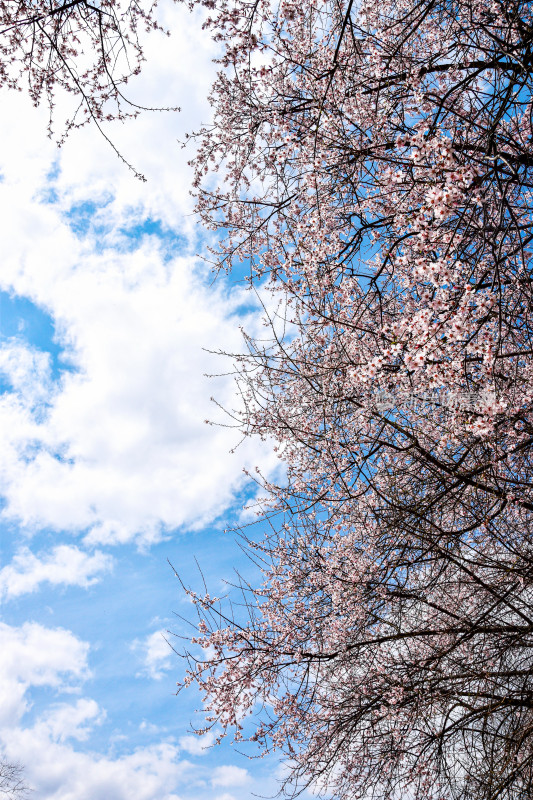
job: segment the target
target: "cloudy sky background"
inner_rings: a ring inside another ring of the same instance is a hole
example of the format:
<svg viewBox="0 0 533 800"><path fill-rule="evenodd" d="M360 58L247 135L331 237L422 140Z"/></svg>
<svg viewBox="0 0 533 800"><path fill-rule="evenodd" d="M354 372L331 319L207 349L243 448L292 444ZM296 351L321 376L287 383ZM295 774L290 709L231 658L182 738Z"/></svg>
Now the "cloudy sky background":
<svg viewBox="0 0 533 800"><path fill-rule="evenodd" d="M145 114L137 121L109 129L115 145L149 180L138 182L93 128L76 132L59 152L46 135L46 111L33 109L24 94L4 93L0 152L1 256L0 283L0 556L0 752L23 765L35 800L242 800L276 793L277 760L249 761L227 744L210 749L189 731L201 698L195 692L175 698L175 683L184 669L163 638L166 631L185 632L177 614L188 615L191 610L166 559L191 583L199 584L195 556L214 592L239 563L239 550L224 528L235 523L255 489L244 479L243 468L258 465L271 474L277 462L268 449L250 441L230 453L239 438L232 429L204 425L204 419L223 419L210 397L230 408L235 401L232 376L207 379L205 373L224 373L229 365L204 349L242 350L239 324L253 332L261 323L251 298L237 281L214 280L196 254L206 243L191 213L189 152L176 142L210 115L205 99L213 76L213 47L198 18L169 3L162 8L163 21L174 33L169 39L153 34L146 43L147 64L141 77L129 85L133 100L159 106L181 105L181 114Z"/></svg>

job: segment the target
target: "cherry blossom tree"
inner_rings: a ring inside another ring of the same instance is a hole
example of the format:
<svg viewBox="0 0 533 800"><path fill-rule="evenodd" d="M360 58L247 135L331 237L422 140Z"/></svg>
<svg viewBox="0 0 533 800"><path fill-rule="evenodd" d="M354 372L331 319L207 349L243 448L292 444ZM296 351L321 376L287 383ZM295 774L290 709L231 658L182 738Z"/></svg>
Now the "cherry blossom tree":
<svg viewBox="0 0 533 800"><path fill-rule="evenodd" d="M525 798L533 784L532 587L532 310L531 277L533 129L532 82L533 7L527 2L315 0L309 4L204 0L211 14L205 23L223 48L220 73L212 91L213 122L197 133L196 186L200 216L220 237L212 255L219 270L248 264L250 285L274 297L264 305L269 338L248 341L248 355L236 357L242 406L233 416L245 434L272 439L286 468L286 483L278 486L266 480L268 536L248 545L264 574L262 586L241 585L244 608L190 592L201 617L186 683L201 686L211 725L284 752L289 768L287 790L310 786L339 798Z"/></svg>
<svg viewBox="0 0 533 800"><path fill-rule="evenodd" d="M139 73L144 59L140 33L156 30L163 31L155 16L157 0L148 2L111 0L97 0L93 3L86 0L0 0L0 86L28 92L35 106L44 102L49 108L49 132L52 136L58 93L72 97L73 105L66 115L64 127L59 139L60 145L70 131L91 122L96 125L123 161L122 157L102 128L103 122L134 117L143 109L123 93L128 80Z"/></svg>
<svg viewBox="0 0 533 800"><path fill-rule="evenodd" d="M252 553L264 563L264 584L255 590L242 586L245 602L228 609L215 598L190 594L199 611L199 635L194 641L204 647L204 656L190 657L190 672L184 684L198 683L208 709L208 724L224 735L232 728L237 742L250 737L265 753L276 748L286 755L290 773L285 788L295 793L308 785L332 797L511 798L530 796L532 788L531 707L531 580L531 543L495 545L489 529L455 547L443 537L441 558L436 555L433 530L426 549L420 531L381 529L371 518L345 530L329 527L327 520L301 517L297 536L288 523L286 537L253 545ZM504 532L511 539L516 530L510 526Z"/></svg>

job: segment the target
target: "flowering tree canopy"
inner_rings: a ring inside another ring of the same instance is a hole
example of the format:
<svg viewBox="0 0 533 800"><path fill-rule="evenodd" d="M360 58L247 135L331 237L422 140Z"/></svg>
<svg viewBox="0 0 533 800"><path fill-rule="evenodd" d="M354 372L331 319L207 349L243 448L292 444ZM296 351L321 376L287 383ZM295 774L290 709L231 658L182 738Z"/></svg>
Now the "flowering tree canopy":
<svg viewBox="0 0 533 800"><path fill-rule="evenodd" d="M212 91L213 123L197 133L196 187L200 217L220 235L214 257L219 268L231 269L240 261L250 265L249 281L282 297L283 319L271 316L269 341L248 341L249 355L237 357L243 406L238 419L244 433L273 440L288 474L283 487L265 481L271 533L249 547L265 573L259 589L244 585L245 615L191 591L200 616L198 643L207 648L184 680L202 688L212 724L287 755L289 790L310 786L339 798L526 798L533 792L533 705L532 366L533 10L532 3L464 0L313 0L309 3L232 0L202 0L210 15L205 23L222 46L221 70ZM257 723L251 734L242 719L252 712Z"/></svg>
<svg viewBox="0 0 533 800"><path fill-rule="evenodd" d="M27 91L36 106L44 101L50 110L48 133L52 134L57 91L61 90L74 98L74 107L68 113L60 144L71 130L92 121L102 132L101 123L136 116L142 109L123 95L124 86L131 77L139 73L144 57L139 35L142 30L163 30L154 15L157 2L147 2L111 0L0 0L0 85L20 91Z"/></svg>

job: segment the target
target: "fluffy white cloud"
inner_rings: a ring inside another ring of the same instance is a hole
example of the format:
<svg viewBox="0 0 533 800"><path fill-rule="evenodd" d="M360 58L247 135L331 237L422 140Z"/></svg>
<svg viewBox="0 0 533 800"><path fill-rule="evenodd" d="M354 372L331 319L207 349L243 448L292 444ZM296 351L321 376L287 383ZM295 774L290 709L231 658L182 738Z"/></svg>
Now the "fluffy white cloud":
<svg viewBox="0 0 533 800"><path fill-rule="evenodd" d="M210 118L206 98L213 75L214 46L197 13L191 16L183 4L164 2L158 11L173 35L168 38L155 34L147 37L147 61L140 77L127 85L133 99L140 104L182 107L181 113L143 113L140 119L108 131L119 148L149 179L146 185L136 180L93 127L74 132L59 153L46 138L46 114L15 93L3 93L4 113L10 120L9 131L2 131L0 199L3 232L1 289L30 300L50 314L72 370L53 383L49 356L24 346L21 338L4 343L0 356L0 370L7 374L14 390L0 399L0 490L6 497L5 515L35 529L43 526L87 534L89 543L151 542L173 528L205 526L227 507L243 484L242 466L254 466L261 458L257 443L246 442L233 457L229 452L240 438L233 429L206 427L203 419L221 416L208 398L213 394L226 408L234 405L232 376L209 381L203 374L231 372L231 364L205 351L219 348L232 353L243 349L238 323L253 329L256 323L242 317L242 304L250 305L250 297L242 290L211 284L211 277L192 254L198 249L190 195L189 151L183 151L175 141ZM163 238L146 234L134 241L123 232L154 220L175 237L169 250ZM82 219L89 220L89 233L79 236L74 232Z"/></svg>
<svg viewBox="0 0 533 800"><path fill-rule="evenodd" d="M38 724L32 728L16 728L10 736L5 737L4 746L7 758L25 764L25 780L41 800L180 800L174 789L187 778L192 766L189 762L178 760L178 748L168 743L140 748L131 753L116 757L77 751L71 745L52 740L44 725Z"/></svg>
<svg viewBox="0 0 533 800"><path fill-rule="evenodd" d="M81 252L81 245L65 227L40 218L51 214L50 208L37 208L33 239L21 232L29 222L16 214L9 227L13 236L4 276L11 287L51 312L74 371L64 373L59 385L53 384L46 370L46 360L31 352L26 353L19 342L5 344L3 358L4 371L10 370L15 392L4 395L0 405L2 421L0 468L7 505L4 513L30 527L51 526L60 530L89 531L89 543L123 542L137 537L149 543L170 528L205 525L228 505L243 482L242 464L253 465L260 457L256 443L246 442L236 456L229 453L238 436L232 429L205 426L204 419L219 413L209 399L211 393L231 408L234 382L230 376L209 382L205 374L227 370L230 365L205 350L216 346L233 353L242 347L236 314L245 298L236 290L229 296L222 286L209 287L191 259L178 257L167 263L149 241L132 254ZM35 387L32 396L23 390L29 382ZM44 398L36 411L34 395ZM20 241L26 241L25 253L20 253Z"/></svg>
<svg viewBox="0 0 533 800"><path fill-rule="evenodd" d="M98 581L101 574L110 570L113 563L112 557L99 551L92 554L86 553L75 546L59 545L49 553L37 557L27 546L18 551L10 564L0 569L0 597L8 598L36 591L45 582L52 585L79 586L86 588Z"/></svg>
<svg viewBox="0 0 533 800"><path fill-rule="evenodd" d="M2 644L0 651L0 726L8 726L18 721L31 706L25 694L31 686L45 686L52 687L59 691L71 688L73 679L76 683L90 676L87 661L89 645L82 641L69 631L60 628L50 629L35 623L28 622L17 628L0 621L0 640Z"/></svg>
<svg viewBox="0 0 533 800"><path fill-rule="evenodd" d="M75 704L69 703L61 703L48 709L35 726L35 730L42 736L48 737L53 741L62 742L70 738L80 741L86 740L94 725L99 724L105 719L105 714L93 699L85 698L79 698Z"/></svg>
<svg viewBox="0 0 533 800"><path fill-rule="evenodd" d="M250 775L246 769L231 765L223 765L214 769L211 782L214 787L218 786L230 788L246 785L250 780Z"/></svg>
<svg viewBox="0 0 533 800"><path fill-rule="evenodd" d="M213 732L209 731L201 736L195 735L189 735L180 737L178 743L181 749L193 756L200 756L208 754L208 749L214 744L215 736Z"/></svg>
<svg viewBox="0 0 533 800"><path fill-rule="evenodd" d="M151 678L157 680L161 679L166 671L172 664L172 651L168 641L168 633L164 630L159 630L149 635L143 640L135 640L132 645L132 649L140 654L143 664L143 670L141 674L145 674Z"/></svg>
<svg viewBox="0 0 533 800"><path fill-rule="evenodd" d="M46 402L53 388L50 381L51 363L50 355L45 352L33 350L26 347L19 341L15 339L10 342L9 346L3 345L0 349L0 375L8 381L14 391L24 396L26 404L30 407L34 407ZM4 397L2 402L6 403L8 397Z"/></svg>

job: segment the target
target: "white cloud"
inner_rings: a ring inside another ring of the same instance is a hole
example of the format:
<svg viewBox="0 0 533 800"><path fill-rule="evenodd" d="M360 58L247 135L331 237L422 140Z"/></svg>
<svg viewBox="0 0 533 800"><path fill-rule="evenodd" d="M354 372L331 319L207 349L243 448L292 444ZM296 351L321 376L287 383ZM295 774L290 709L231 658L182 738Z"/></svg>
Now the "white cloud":
<svg viewBox="0 0 533 800"><path fill-rule="evenodd" d="M3 93L4 113L11 122L0 149L0 207L3 225L1 289L29 299L52 316L57 334L73 369L54 384L47 355L25 346L21 338L3 344L0 368L9 373L14 390L0 400L0 490L6 497L5 515L33 529L46 527L86 534L90 544L136 541L148 544L176 527L202 527L226 509L244 483L242 469L272 458L261 453L258 443L247 440L233 457L229 452L240 438L234 430L204 426L204 418L221 417L209 399L212 394L228 409L235 404L232 376L209 381L203 373L228 373L232 366L203 349L243 350L238 323L253 329L257 322L243 318L241 304L250 304L250 296L235 287L228 291L221 280L213 286L205 268L190 254L198 249L195 220L191 213L189 151L182 151L176 141L211 115L205 98L215 70L211 62L215 46L201 26L198 14L190 16L184 5L165 1L159 10L173 35L169 38L154 35L147 38L147 62L141 76L127 85L133 100L152 105L181 105L182 114L144 113L139 120L111 128L110 135L127 157L150 179L146 185L135 180L94 128L75 131L59 153L46 138L46 114L15 93ZM169 256L158 236L146 236L132 248L123 231L148 220L157 221L182 237ZM70 226L85 202L96 228L80 239Z"/></svg>
<svg viewBox="0 0 533 800"><path fill-rule="evenodd" d="M246 769L231 765L222 765L214 769L211 782L214 787L218 786L231 788L234 787L242 786L250 781L250 775Z"/></svg>
<svg viewBox="0 0 533 800"><path fill-rule="evenodd" d="M34 555L26 546L17 552L11 563L0 570L0 597L8 598L36 591L44 582L54 585L75 586L87 587L97 582L101 573L110 571L113 561L112 557L99 551L89 555L75 546L59 545L49 553L41 556Z"/></svg>
<svg viewBox="0 0 533 800"><path fill-rule="evenodd" d="M82 741L87 739L94 725L100 724L105 718L105 714L93 699L85 698L80 698L74 705L70 703L63 703L50 707L35 726L39 733L47 736L53 741L63 742L70 738Z"/></svg>
<svg viewBox="0 0 533 800"><path fill-rule="evenodd" d="M18 214L6 228L12 230L11 255L4 274L11 288L51 311L75 371L65 373L59 385L52 386L40 359L24 352L19 342L4 347L6 364L19 363L18 389L32 379L46 398L36 415L33 401L23 392L4 395L0 408L2 423L0 467L7 504L4 513L30 527L49 526L74 532L90 529L88 543L120 543L136 537L148 542L160 537L163 531L182 526L202 526L218 515L230 502L243 483L242 466L255 464L261 457L256 443L247 441L235 456L229 452L239 438L234 430L205 426L204 419L219 414L209 399L210 393L230 408L234 402L232 376L210 381L203 374L225 371L231 365L202 349L216 346L235 353L242 345L235 315L243 298L238 290L226 295L222 286L208 287L190 259L178 258L167 264L149 243L132 254L83 254L73 234L38 218L41 211L48 218L51 209L37 209L33 239L16 229L29 223ZM26 253L19 253L21 241L26 241Z"/></svg>
<svg viewBox="0 0 533 800"><path fill-rule="evenodd" d="M158 734L160 730L159 726L149 722L147 720L143 720L139 726L139 730L146 733L151 734Z"/></svg>
<svg viewBox="0 0 533 800"><path fill-rule="evenodd" d="M14 627L0 621L0 640L2 644L0 651L0 726L12 724L22 717L31 705L25 695L31 686L49 686L62 691L72 687L72 680L83 680L89 676L87 658L89 646L69 631L60 628L50 629L29 621L20 627Z"/></svg>
<svg viewBox="0 0 533 800"><path fill-rule="evenodd" d="M44 726L39 725L29 728L19 728L5 736L4 745L7 758L25 764L25 780L41 800L179 800L179 795L175 794L176 786L188 777L192 765L188 762L178 760L178 748L168 743L139 748L133 752L115 758L90 752L78 752L71 745L51 740Z"/></svg>
<svg viewBox="0 0 533 800"><path fill-rule="evenodd" d="M213 744L215 740L215 736L213 732L209 731L201 736L197 735L189 735L180 737L178 743L181 749L193 756L202 756L207 754L208 750Z"/></svg>
<svg viewBox="0 0 533 800"><path fill-rule="evenodd" d="M147 675L151 678L157 680L161 679L166 671L172 666L172 658L173 653L168 642L168 633L164 630L159 630L149 635L143 640L135 640L132 644L132 649L140 654L143 664L143 670L141 674Z"/></svg>
<svg viewBox="0 0 533 800"><path fill-rule="evenodd" d="M12 340L9 346L4 345L0 347L0 373L9 383L14 391L24 396L27 404L31 407L47 401L53 388L50 377L50 354L28 348L20 341Z"/></svg>

